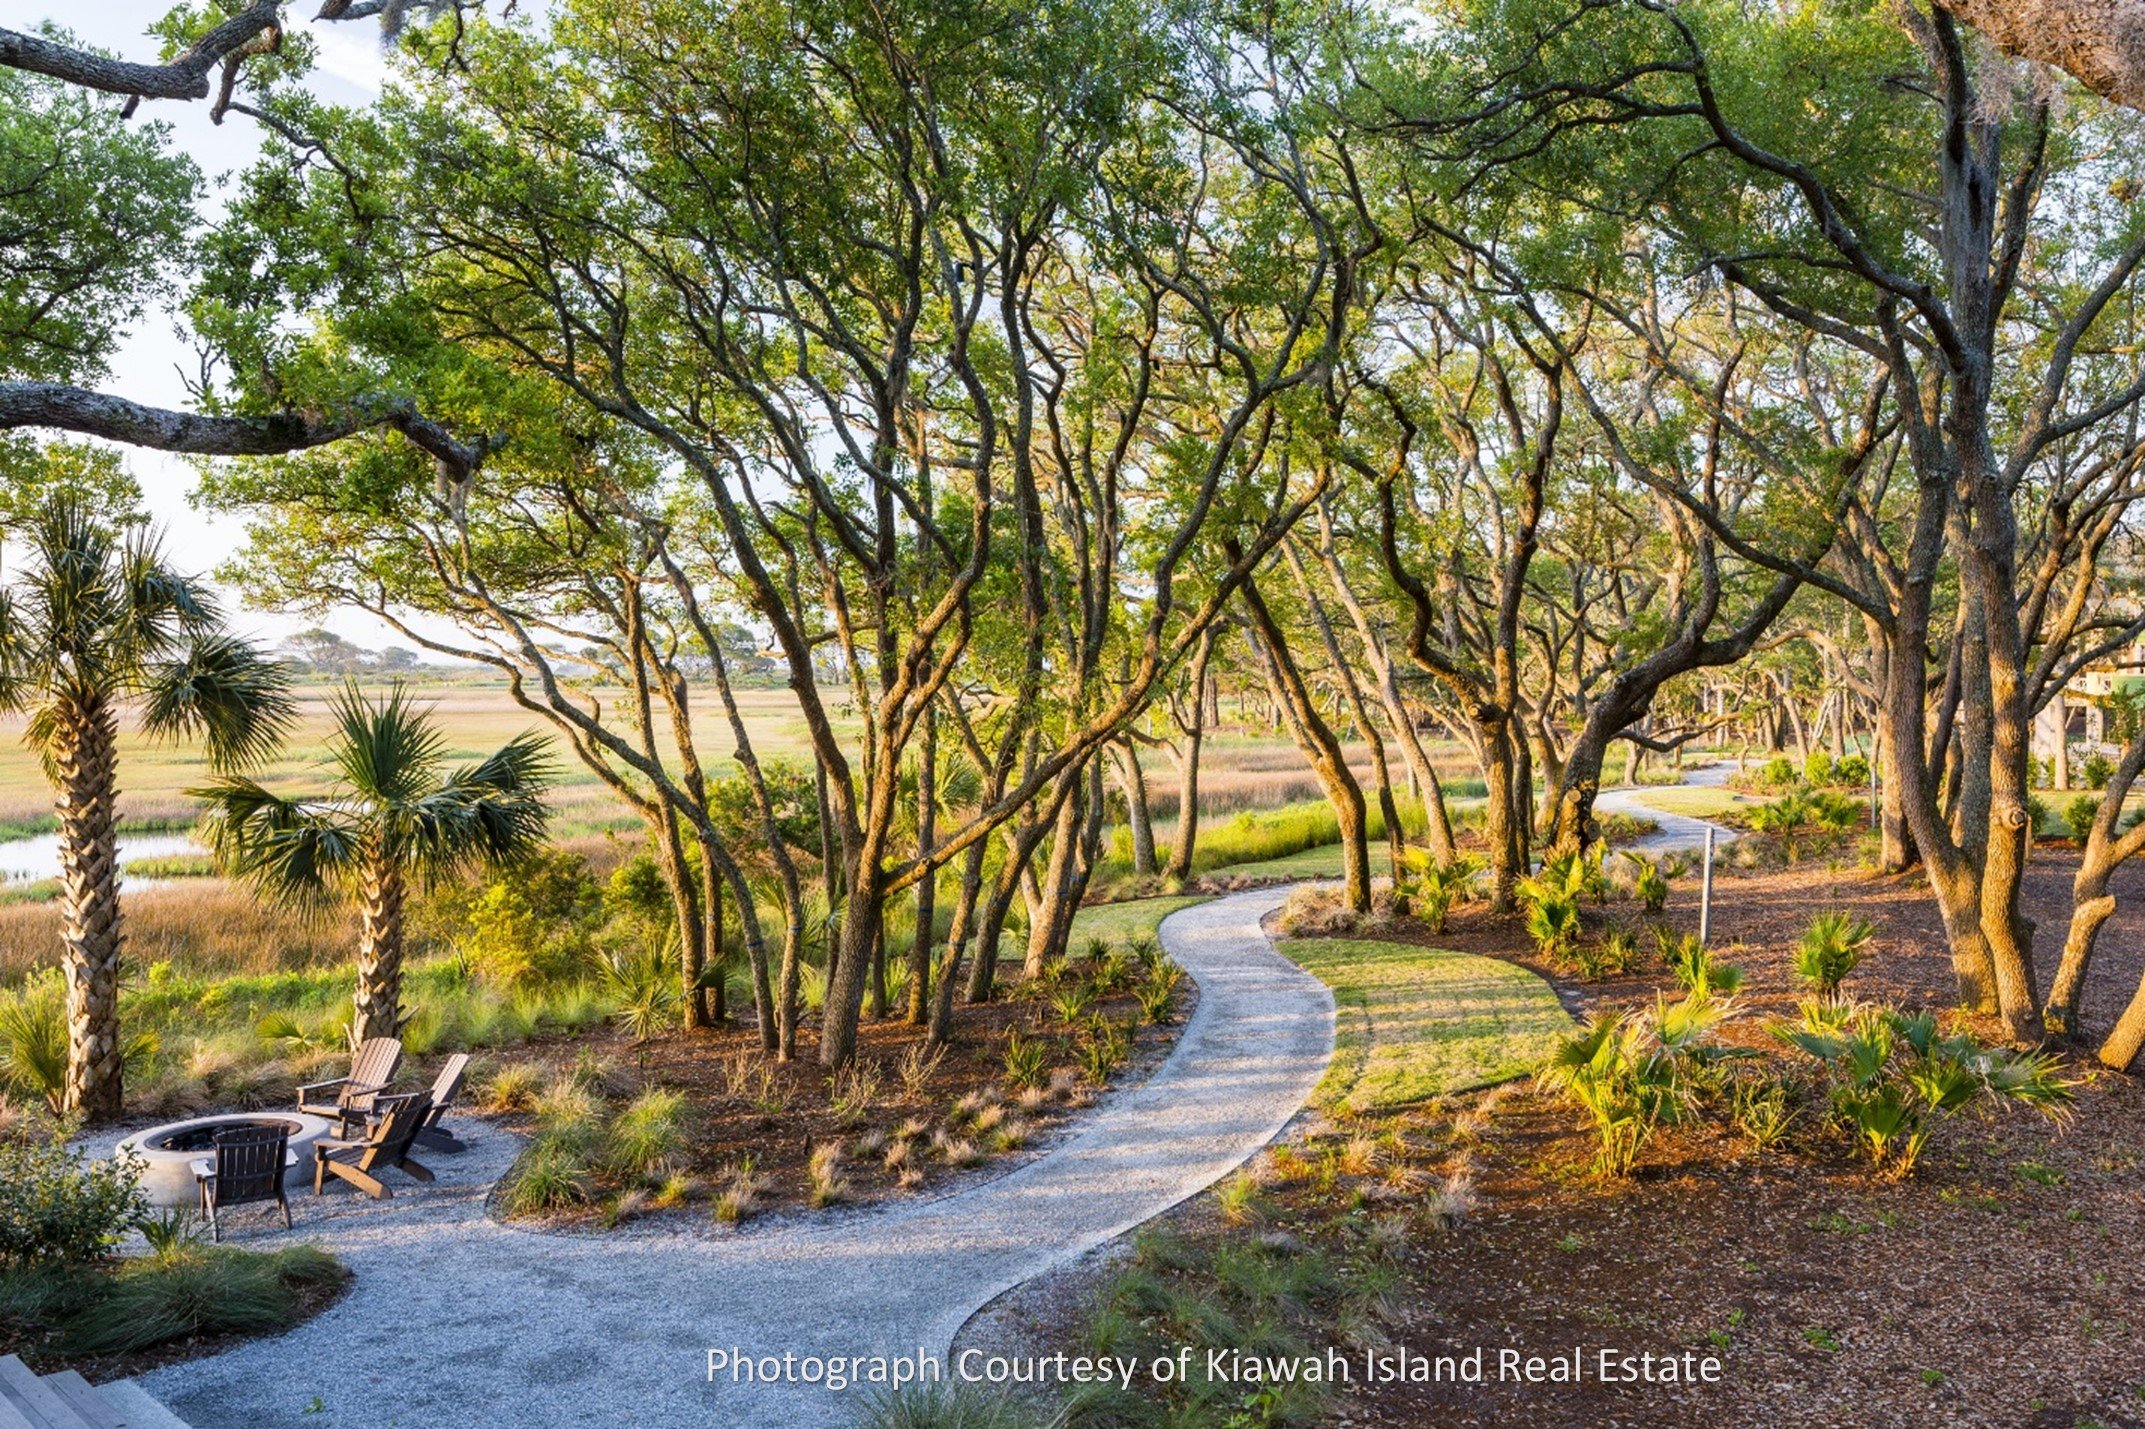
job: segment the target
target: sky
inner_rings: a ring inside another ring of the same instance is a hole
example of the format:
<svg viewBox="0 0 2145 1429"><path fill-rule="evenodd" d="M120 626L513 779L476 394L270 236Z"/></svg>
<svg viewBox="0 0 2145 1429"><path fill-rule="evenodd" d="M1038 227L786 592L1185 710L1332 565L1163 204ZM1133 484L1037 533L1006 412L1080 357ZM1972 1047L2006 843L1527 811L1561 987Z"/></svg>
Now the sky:
<svg viewBox="0 0 2145 1429"><path fill-rule="evenodd" d="M196 509L189 501L199 481L188 461L136 450L128 455L130 467L168 539L168 549L183 568L204 574L237 551L243 539L242 522ZM157 59L157 44L146 36L147 27L171 9L173 0L90 0L62 6L47 0L0 0L0 27L26 31L49 21L70 29L77 39L130 60L149 62ZM184 408L188 399L179 372L198 365L193 347L176 332L169 312L151 312L113 360L107 389L150 405ZM301 17L314 6L293 4L287 12L292 28L314 37L320 55L313 86L324 101L361 104L377 93L386 75L377 26L370 23L321 24ZM192 157L209 181L212 204L219 201L223 181L236 176L260 151L260 132L251 120L234 114L221 127L210 122L207 102L150 102L137 111L143 119L170 124L175 146ZM360 612L342 612L324 623L345 637L376 648L399 640L388 628ZM276 639L316 622L262 611L237 611L234 626L258 638Z"/></svg>

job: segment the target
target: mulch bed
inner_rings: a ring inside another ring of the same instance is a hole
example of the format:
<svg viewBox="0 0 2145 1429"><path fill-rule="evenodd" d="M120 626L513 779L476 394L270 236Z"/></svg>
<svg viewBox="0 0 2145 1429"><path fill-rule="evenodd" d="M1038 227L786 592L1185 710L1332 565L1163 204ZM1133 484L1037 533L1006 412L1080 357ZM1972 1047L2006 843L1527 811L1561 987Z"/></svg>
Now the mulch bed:
<svg viewBox="0 0 2145 1429"><path fill-rule="evenodd" d="M1659 1136L1628 1181L1593 1176L1594 1139L1571 1108L1521 1083L1372 1123L1419 1146L1426 1183L1463 1160L1474 1176L1476 1208L1455 1233L1419 1226L1400 1265L1402 1286L1381 1329L1395 1345L1432 1357L1484 1349L1488 1382L1349 1386L1334 1400L1333 1422L1412 1429L1425 1424L2145 1425L2145 1153L2145 1084L2097 1068L2086 1054L2074 1064L2077 1103L2061 1125L2026 1111L1950 1124L1905 1184L1878 1179L1838 1141L1805 1133L1761 1157L1735 1136L1701 1128ZM1993 1037L1994 1025L1959 1014L1937 913L1919 875L1887 881L1817 862L1716 879L1714 944L1746 971L1737 1040L1764 1041L1761 1018L1791 1013L1805 992L1792 973L1793 944L1815 911L1842 906L1874 921L1878 937L1846 989L1857 997L1945 1011L1948 1021ZM1202 1240L1259 1235L1275 1224L1344 1255L1361 1254L1362 1196L1289 1182L1270 1188L1267 1220L1225 1229L1210 1197L1173 1215L1169 1228ZM1445 934L1366 933L1526 962L1550 978L1577 1011L1645 1005L1674 985L1660 969L1586 985L1532 960L1516 923L1462 909ZM2116 881L2123 908L2107 928L2085 1010L2089 1027L2105 1027L2131 996L2145 960L2145 871L2130 869ZM1095 1265L1002 1308L986 1335L1049 1349L1075 1344L1107 1269ZM2047 844L2035 851L2026 894L2048 977L2061 943L2075 853ZM1597 1373L1601 1353L1718 1356L1722 1378L1715 1384L1603 1384ZM1527 1355L1581 1354L1586 1372L1576 1384L1498 1382L1497 1351L1508 1346ZM1673 927L1696 928L1696 877L1679 880L1668 913ZM1636 922L1627 904L1609 915Z"/></svg>
<svg viewBox="0 0 2145 1429"><path fill-rule="evenodd" d="M985 1154L973 1168L958 1168L925 1157L923 1184L904 1187L879 1157L845 1156L841 1168L850 1188L843 1205L868 1205L898 1197L942 1194L957 1176L1005 1170L1009 1157L1032 1157L1101 1090L1077 1070L1083 1033L1062 1023L1046 998L1049 986L1024 986L1017 966L1001 973L998 1001L957 1008L953 1041L915 1094L907 1090L900 1073L904 1057L924 1042L925 1029L908 1025L897 1010L884 1020L865 1019L859 1026L856 1068L878 1084L865 1113L839 1117L833 1105L837 1083L818 1062L810 1036L801 1037L798 1058L779 1064L761 1051L757 1030L748 1022L697 1034L671 1034L641 1045L611 1028L550 1050L544 1061L565 1072L587 1057L606 1068L605 1087L619 1102L650 1086L685 1092L687 1161L680 1169L714 1190L748 1158L765 1187L757 1215L804 1210L808 1205L807 1164L815 1148L832 1141L849 1147L909 1124L944 1125L955 1103L969 1097L1001 1102L1004 1118L1026 1124L1026 1146L992 1154L989 1136L950 1128ZM1167 1055L1195 998L1189 980L1180 987L1170 1022L1159 1026L1140 1019L1127 1059L1112 1080L1137 1079ZM1023 1101L1007 1087L1006 1050L1014 1033L1045 1045L1044 1084L1057 1090L1039 1103ZM547 1229L592 1229L604 1218L601 1203L530 1218ZM1137 996L1129 990L1094 1001L1085 1016L1103 1015L1119 1025L1140 1017ZM676 1211L649 1215L705 1221L710 1207L699 1199ZM731 1077L742 1059L754 1084L744 1095L732 1094ZM503 1124L527 1133L534 1120L509 1116ZM774 1089L760 1080L763 1067Z"/></svg>

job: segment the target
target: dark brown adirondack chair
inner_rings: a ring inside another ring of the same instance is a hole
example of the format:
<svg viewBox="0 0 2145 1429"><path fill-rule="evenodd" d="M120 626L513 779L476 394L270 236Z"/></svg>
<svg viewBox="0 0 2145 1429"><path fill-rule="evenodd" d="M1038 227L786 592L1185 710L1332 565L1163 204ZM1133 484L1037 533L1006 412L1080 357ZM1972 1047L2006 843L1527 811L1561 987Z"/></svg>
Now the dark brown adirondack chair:
<svg viewBox="0 0 2145 1429"><path fill-rule="evenodd" d="M232 1206L273 1201L281 1208L286 1229L291 1228L291 1215L284 1187L285 1171L296 1162L288 1147L289 1129L287 1124L233 1127L215 1134L216 1156L191 1163L199 1189L202 1212L210 1222L213 1240L220 1242L219 1210Z"/></svg>
<svg viewBox="0 0 2145 1429"><path fill-rule="evenodd" d="M443 1127L442 1118L460 1094L471 1059L469 1054L457 1053L450 1056L442 1067L430 1090L431 1105L417 1134L417 1143L421 1146L451 1154L466 1151L466 1145Z"/></svg>
<svg viewBox="0 0 2145 1429"><path fill-rule="evenodd" d="M323 1138L314 1144L315 1165L314 1194L322 1194L326 1178L331 1175L351 1183L374 1199L391 1198L392 1192L375 1173L391 1166L426 1184L434 1181L434 1174L409 1156L414 1143L430 1112L431 1100L428 1091L377 1098L375 1116L363 1138Z"/></svg>
<svg viewBox="0 0 2145 1429"><path fill-rule="evenodd" d="M348 1136L353 1125L362 1125L374 1114L378 1098L390 1088L402 1055L402 1041L393 1037L368 1038L356 1051L349 1076L299 1087L297 1110L335 1120L342 1135Z"/></svg>

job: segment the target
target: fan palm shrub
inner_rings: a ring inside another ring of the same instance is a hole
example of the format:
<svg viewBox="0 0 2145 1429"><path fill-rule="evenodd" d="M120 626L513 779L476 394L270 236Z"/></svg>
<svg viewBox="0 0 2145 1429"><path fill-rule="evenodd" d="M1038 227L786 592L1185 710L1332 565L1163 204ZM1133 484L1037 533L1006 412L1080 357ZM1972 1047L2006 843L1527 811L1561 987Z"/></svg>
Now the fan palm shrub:
<svg viewBox="0 0 2145 1429"><path fill-rule="evenodd" d="M1626 1176L1659 1127L1682 1120L1694 1107L1708 1068L1733 1054L1715 1041L1716 1029L1731 1010L1727 1002L1699 992L1674 1003L1661 999L1644 1014L1620 1013L1601 1018L1561 1040L1538 1079L1544 1087L1567 1095L1589 1114L1598 1138L1596 1170L1603 1175Z"/></svg>
<svg viewBox="0 0 2145 1429"><path fill-rule="evenodd" d="M123 1048L119 1033L118 990L122 929L116 837L117 744L120 709L131 705L150 736L199 738L217 770L232 773L263 761L277 746L292 710L286 670L226 630L218 605L206 588L170 567L155 534L77 496L63 493L47 499L13 532L24 548L19 573L0 593L0 709L29 713L27 736L55 793L61 869L61 942L67 981L68 1052L63 1105L93 1122L121 1114Z"/></svg>
<svg viewBox="0 0 2145 1429"><path fill-rule="evenodd" d="M1827 1078L1833 1117L1846 1128L1877 1171L1895 1180L1910 1176L1936 1130L1963 1111L1992 1109L2007 1103L2033 1107L2050 1116L2059 1116L2072 1095L2057 1059L2048 1054L2014 1052L1984 1045L1965 1035L1939 1036L1935 1017L1928 1013L1905 1014L1890 1008L1865 1006L1843 1015L1823 1014L1774 1029L1783 1041L1815 1058Z"/></svg>
<svg viewBox="0 0 2145 1429"><path fill-rule="evenodd" d="M1830 910L1814 916L1799 941L1795 958L1796 973L1810 984L1820 998L1834 999L1847 975L1859 964L1864 949L1873 938L1874 928L1870 922L1841 910Z"/></svg>
<svg viewBox="0 0 2145 1429"><path fill-rule="evenodd" d="M480 865L509 866L542 847L550 771L541 737L523 733L475 765L449 768L445 738L428 710L415 704L399 681L386 694L372 698L350 684L336 700L329 762L336 775L331 787L311 796L274 794L249 778L231 775L191 792L206 803L206 835L233 874L272 899L305 903L341 897L355 899L361 914L352 1039L395 1035L403 1020L400 998L407 896L412 878L433 882Z"/></svg>

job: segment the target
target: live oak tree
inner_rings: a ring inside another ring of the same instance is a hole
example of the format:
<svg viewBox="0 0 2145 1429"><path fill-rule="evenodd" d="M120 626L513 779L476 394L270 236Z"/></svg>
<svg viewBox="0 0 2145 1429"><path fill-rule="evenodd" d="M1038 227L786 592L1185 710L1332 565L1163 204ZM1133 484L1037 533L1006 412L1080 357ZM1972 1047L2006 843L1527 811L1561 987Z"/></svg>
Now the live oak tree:
<svg viewBox="0 0 2145 1429"><path fill-rule="evenodd" d="M2016 1038L2041 1036L2040 983L2018 893L2025 855L2028 723L2049 679L2076 654L2078 568L2065 554L2027 564L2020 537L2036 501L2065 482L2065 452L2078 440L2121 428L2145 391L2135 363L2101 338L2123 315L2145 242L2134 207L2075 196L2125 191L2119 135L2135 121L2083 102L2059 112L2046 86L1973 52L1950 14L1909 4L1881 13L1840 5L1761 15L1730 5L1610 4L1579 9L1553 3L1502 13L1462 72L1445 117L1424 126L1479 165L1548 163L1558 183L1598 206L1658 225L1689 257L1787 322L1850 348L1884 373L1912 487L1878 568L1884 596L1806 566L1802 576L1862 610L1900 655L1888 661L1883 708L1883 759L1944 918L1963 997L1995 1003ZM1950 817L1934 773L1924 652L1929 649L1940 568L1951 559L1959 566L1958 762ZM1555 40L1525 54L1498 51L1502 39L1540 24ZM1799 561L1745 544L1740 555L1785 571ZM2079 475L2089 487L2120 479L2121 461Z"/></svg>

